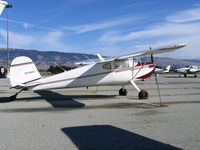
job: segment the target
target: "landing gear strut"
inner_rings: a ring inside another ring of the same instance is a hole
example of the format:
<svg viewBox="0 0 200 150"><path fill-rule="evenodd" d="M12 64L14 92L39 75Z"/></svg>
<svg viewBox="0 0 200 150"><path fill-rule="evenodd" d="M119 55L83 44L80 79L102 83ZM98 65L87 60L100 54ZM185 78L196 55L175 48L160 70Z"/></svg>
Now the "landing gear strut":
<svg viewBox="0 0 200 150"><path fill-rule="evenodd" d="M145 90L141 90L138 94L138 98L141 99L148 99L148 92Z"/></svg>
<svg viewBox="0 0 200 150"><path fill-rule="evenodd" d="M119 91L119 95L122 96L126 96L127 94L127 90L125 88L121 88Z"/></svg>
<svg viewBox="0 0 200 150"><path fill-rule="evenodd" d="M11 96L10 97L11 102L12 101L16 100L17 96L21 91L25 90L26 89L24 88L22 89L15 94Z"/></svg>

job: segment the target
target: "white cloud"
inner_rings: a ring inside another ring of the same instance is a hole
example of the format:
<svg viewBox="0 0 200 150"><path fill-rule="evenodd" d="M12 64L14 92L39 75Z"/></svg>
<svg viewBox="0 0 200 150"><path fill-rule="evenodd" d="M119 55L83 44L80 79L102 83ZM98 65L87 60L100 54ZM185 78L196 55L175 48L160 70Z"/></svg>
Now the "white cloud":
<svg viewBox="0 0 200 150"><path fill-rule="evenodd" d="M193 21L200 21L200 8L195 8L193 9L192 9L181 11L167 17L166 16L166 20L170 22L181 23Z"/></svg>
<svg viewBox="0 0 200 150"><path fill-rule="evenodd" d="M66 30L74 31L76 33L74 34L79 34L81 33L93 31L107 28L120 25L129 23L137 19L135 18L126 18L124 19L117 19L110 21L100 23L88 24L77 26L67 27L69 26L66 26L62 27Z"/></svg>
<svg viewBox="0 0 200 150"><path fill-rule="evenodd" d="M38 34L34 35L25 34L14 32L9 32L9 47L16 48L34 49L43 50L68 50L69 48L70 47L65 45L61 42L64 35L64 33L60 31L56 31L54 32L48 32L42 35L40 34L39 36ZM7 34L6 30L0 29L0 37L3 37L4 41L6 41L7 35ZM1 46L6 45L1 42Z"/></svg>
<svg viewBox="0 0 200 150"><path fill-rule="evenodd" d="M34 26L34 25L26 23L22 23L23 27L26 29L27 29Z"/></svg>
<svg viewBox="0 0 200 150"><path fill-rule="evenodd" d="M19 33L11 32L9 32L9 39L10 47L26 47L36 42L36 39L32 36ZM6 30L2 30L1 28L0 32L0 36L2 36L5 40L6 41L7 36L7 32Z"/></svg>
<svg viewBox="0 0 200 150"><path fill-rule="evenodd" d="M110 44L114 44L118 42L123 42L132 40L145 39L143 38L148 39L162 36L163 37L182 36L194 34L200 34L200 30L199 29L200 23L182 24L175 24L168 23L161 25L152 27L146 30L134 32L130 32L130 33L124 35L117 32L112 31L105 34L101 37L100 36L99 41Z"/></svg>
<svg viewBox="0 0 200 150"><path fill-rule="evenodd" d="M60 31L56 31L54 32L50 32L44 35L40 38L40 42L39 43L45 46L42 46L43 48L52 50L65 49L66 49L66 45L63 45L63 43L61 43L61 39L63 38L64 33Z"/></svg>
<svg viewBox="0 0 200 150"><path fill-rule="evenodd" d="M182 43L186 43L187 45L188 46L181 50L176 53L173 53L166 56L168 56L182 58L200 58L200 51L198 50L200 46L200 41L199 43L200 35L200 9L194 8L196 9L191 9L187 11L184 11L176 13L172 15L168 16L166 22L160 23L160 25L149 26L144 30L137 31L133 32L125 33L118 31L111 31L104 34L100 37L98 41L102 43L104 45L113 46L120 45L124 45L124 49L123 51L132 52L134 52L130 50L143 50L148 49L149 46L155 47L159 47L169 45L177 44ZM128 43L129 46L125 46L126 44L124 43ZM134 44L129 44L132 42ZM188 15L188 17L185 16ZM165 56L167 55L162 55Z"/></svg>
<svg viewBox="0 0 200 150"><path fill-rule="evenodd" d="M21 25L25 28L23 29L27 29L32 27L41 29L46 30L53 31L57 31L57 29L45 27L44 26L40 26L32 24L25 22L18 21L9 19L8 21L11 23L13 23ZM4 21L4 22L8 20L5 18L0 17L0 21Z"/></svg>

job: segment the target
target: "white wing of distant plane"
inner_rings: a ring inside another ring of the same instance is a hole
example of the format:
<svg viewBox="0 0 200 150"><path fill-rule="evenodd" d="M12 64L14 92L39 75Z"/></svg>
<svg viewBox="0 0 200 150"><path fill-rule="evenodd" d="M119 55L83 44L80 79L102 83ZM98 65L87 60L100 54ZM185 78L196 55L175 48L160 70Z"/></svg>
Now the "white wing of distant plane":
<svg viewBox="0 0 200 150"><path fill-rule="evenodd" d="M2 1L0 0L0 15L1 15L6 5L7 5L9 4L5 1Z"/></svg>
<svg viewBox="0 0 200 150"><path fill-rule="evenodd" d="M104 62L108 62L118 60L123 60L129 58L138 57L142 56L151 55L163 53L173 51L181 48L186 46L186 44L177 44L179 45L168 46L160 48L154 49L143 51L137 53L133 53L126 55L120 56L112 59L106 60L101 61L100 63Z"/></svg>

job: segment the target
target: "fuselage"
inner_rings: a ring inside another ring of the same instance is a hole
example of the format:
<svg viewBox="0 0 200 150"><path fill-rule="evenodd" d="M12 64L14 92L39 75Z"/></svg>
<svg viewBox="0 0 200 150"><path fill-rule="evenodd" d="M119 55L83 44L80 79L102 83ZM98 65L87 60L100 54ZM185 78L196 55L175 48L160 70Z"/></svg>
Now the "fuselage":
<svg viewBox="0 0 200 150"><path fill-rule="evenodd" d="M34 90L40 90L47 89L64 88L85 87L93 86L112 85L122 85L126 84L130 82L130 80L135 80L133 81L144 79L150 77L151 75L154 71L155 66L154 64L150 62L146 63L137 63L132 60L134 59L128 59L126 60L116 61L112 62L100 63L96 63L84 66L52 76L40 79L36 82L41 83L36 86L31 89Z"/></svg>

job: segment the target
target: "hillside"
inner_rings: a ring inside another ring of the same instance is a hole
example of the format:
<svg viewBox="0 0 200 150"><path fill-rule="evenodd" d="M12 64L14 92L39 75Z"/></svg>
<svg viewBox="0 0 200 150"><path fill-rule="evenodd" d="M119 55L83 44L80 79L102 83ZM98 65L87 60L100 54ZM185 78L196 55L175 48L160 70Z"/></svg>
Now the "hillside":
<svg viewBox="0 0 200 150"><path fill-rule="evenodd" d="M40 51L34 50L16 49L10 49L10 60L11 60L18 56L27 56L31 58L33 60L36 65L38 69L45 69L49 68L50 64L55 64L55 62L60 65L62 65L73 66L74 62L80 61L84 61L90 59L96 59L97 57L96 55L88 54L74 53L70 53L51 51ZM183 66L192 64L196 65L200 65L200 60L181 59L177 59L162 57L155 57L155 61L158 66L165 67L168 65L172 65L174 67L183 67ZM5 48L0 48L0 66L6 66L6 64L7 52ZM141 60L149 61L151 59L148 57L146 57Z"/></svg>
<svg viewBox="0 0 200 150"><path fill-rule="evenodd" d="M55 62L60 65L67 65L71 66L73 63L74 62L86 60L91 59L96 59L97 57L98 56L89 54L73 53L68 53L52 51L40 51L34 50L16 49L10 49L10 60L13 60L15 57L20 56L27 56L31 58L39 69L47 69L50 65L51 64L55 64ZM7 50L4 48L0 48L0 65L2 66L6 66Z"/></svg>

